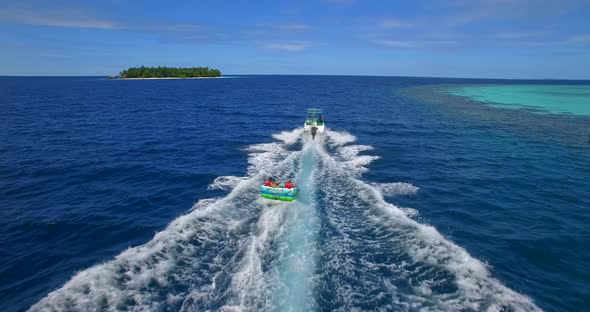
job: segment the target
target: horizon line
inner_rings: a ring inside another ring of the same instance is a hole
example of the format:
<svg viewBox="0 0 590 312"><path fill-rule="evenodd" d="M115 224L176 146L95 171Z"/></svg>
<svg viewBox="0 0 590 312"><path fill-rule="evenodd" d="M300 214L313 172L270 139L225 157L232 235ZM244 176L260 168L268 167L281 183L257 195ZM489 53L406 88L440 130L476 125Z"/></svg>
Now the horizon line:
<svg viewBox="0 0 590 312"><path fill-rule="evenodd" d="M249 74L239 73L241 74L222 74L221 77L226 76L323 76L330 77L328 76L337 77L373 77L396 78L421 78L444 79L468 79L491 80L535 80L544 81L548 80L557 81L561 80L570 81L590 81L590 78L508 78L486 77L466 77L450 76L446 77L442 76L424 76L402 75L373 75L351 74L253 74L255 73ZM112 75L36 75L4 75L0 74L0 78L12 78L16 77L21 78L57 78L96 77L107 78Z"/></svg>

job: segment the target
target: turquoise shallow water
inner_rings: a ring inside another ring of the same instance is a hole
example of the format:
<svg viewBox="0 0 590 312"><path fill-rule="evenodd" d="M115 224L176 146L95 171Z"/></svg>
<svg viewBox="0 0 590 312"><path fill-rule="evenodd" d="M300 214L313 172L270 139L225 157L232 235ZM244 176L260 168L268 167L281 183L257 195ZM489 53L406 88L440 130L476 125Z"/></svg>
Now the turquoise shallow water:
<svg viewBox="0 0 590 312"><path fill-rule="evenodd" d="M454 95L463 96L477 101L488 102L493 106L511 108L531 108L536 109L540 112L557 113L565 113L579 115L590 116L590 86L586 85L470 85L468 86L454 86L449 89L449 93Z"/></svg>

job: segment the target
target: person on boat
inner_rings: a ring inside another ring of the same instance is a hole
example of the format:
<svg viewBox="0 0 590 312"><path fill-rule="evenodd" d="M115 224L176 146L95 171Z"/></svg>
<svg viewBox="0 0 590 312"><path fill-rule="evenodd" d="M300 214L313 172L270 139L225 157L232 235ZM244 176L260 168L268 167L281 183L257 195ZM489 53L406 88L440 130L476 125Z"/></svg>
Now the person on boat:
<svg viewBox="0 0 590 312"><path fill-rule="evenodd" d="M264 185L265 186L270 187L272 183L272 177L269 177L265 180Z"/></svg>
<svg viewBox="0 0 590 312"><path fill-rule="evenodd" d="M273 188L278 188L279 186L279 181L271 181L271 185L269 185Z"/></svg>
<svg viewBox="0 0 590 312"><path fill-rule="evenodd" d="M288 180L287 180L284 186L285 188L289 189L293 188L293 184L292 184L290 179Z"/></svg>

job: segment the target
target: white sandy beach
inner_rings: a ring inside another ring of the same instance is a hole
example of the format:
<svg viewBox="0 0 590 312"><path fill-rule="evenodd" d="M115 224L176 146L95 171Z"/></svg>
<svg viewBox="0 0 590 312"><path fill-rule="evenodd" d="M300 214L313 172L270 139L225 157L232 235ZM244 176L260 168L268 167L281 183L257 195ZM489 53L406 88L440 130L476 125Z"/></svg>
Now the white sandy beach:
<svg viewBox="0 0 590 312"><path fill-rule="evenodd" d="M113 79L126 80L163 80L182 79L209 79L226 78L222 76L218 77L160 77L140 78L115 78Z"/></svg>

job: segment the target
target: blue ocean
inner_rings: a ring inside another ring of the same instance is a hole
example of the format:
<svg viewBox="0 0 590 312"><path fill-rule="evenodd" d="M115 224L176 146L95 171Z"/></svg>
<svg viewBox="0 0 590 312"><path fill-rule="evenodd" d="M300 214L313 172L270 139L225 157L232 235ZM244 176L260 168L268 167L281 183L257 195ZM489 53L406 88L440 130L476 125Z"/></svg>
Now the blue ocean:
<svg viewBox="0 0 590 312"><path fill-rule="evenodd" d="M530 311L577 311L590 310L590 115L548 112L522 105L494 105L450 92L451 88L488 85L525 86L550 84L555 97L560 85L590 87L589 81L534 81L334 76L239 76L220 79L161 80L110 80L99 77L0 77L0 311ZM259 186L268 175L281 179L293 178L300 187L299 197L292 203L260 198ZM327 131L312 140L303 130L306 108L318 107L324 110Z"/></svg>

